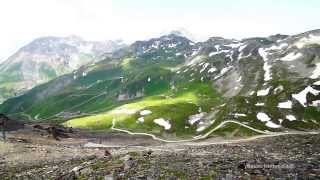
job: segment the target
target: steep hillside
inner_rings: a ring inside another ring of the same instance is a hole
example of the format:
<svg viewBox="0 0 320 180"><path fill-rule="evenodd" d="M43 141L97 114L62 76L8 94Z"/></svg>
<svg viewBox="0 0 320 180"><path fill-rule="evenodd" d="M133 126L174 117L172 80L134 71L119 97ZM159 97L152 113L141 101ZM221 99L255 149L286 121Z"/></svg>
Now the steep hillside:
<svg viewBox="0 0 320 180"><path fill-rule="evenodd" d="M126 48L121 49L113 53L103 61L85 66L71 73L34 88L24 95L8 100L0 106L0 112L37 121L64 122L64 125L76 127L98 129L107 129L114 128L136 132L149 133L165 139L196 138L212 134L223 135L246 136L258 133L282 132L294 130L305 130L318 129L320 125L320 31L316 30L293 36L279 35L262 38L252 38L240 40L226 39L219 37L213 37L204 42L194 43L186 38L173 34L168 35L146 41L139 41Z"/></svg>
<svg viewBox="0 0 320 180"><path fill-rule="evenodd" d="M63 74L69 73L83 65L100 60L106 53L110 53L124 45L116 41L98 42L91 42L85 41L78 37L74 36L64 38L56 37L45 37L39 38L27 45L21 48L20 50L10 57L4 62L0 64L0 103L6 99L18 95L35 86L48 81Z"/></svg>

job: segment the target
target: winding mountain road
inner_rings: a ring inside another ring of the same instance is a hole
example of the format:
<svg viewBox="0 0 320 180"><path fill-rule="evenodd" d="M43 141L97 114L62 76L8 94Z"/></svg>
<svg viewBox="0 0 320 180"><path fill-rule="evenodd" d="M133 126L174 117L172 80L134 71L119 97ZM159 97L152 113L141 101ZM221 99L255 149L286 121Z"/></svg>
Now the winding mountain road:
<svg viewBox="0 0 320 180"><path fill-rule="evenodd" d="M206 134L195 137L193 139L177 140L168 140L160 138L152 134L146 133L137 133L122 129L116 128L115 127L116 120L115 119L112 121L112 125L111 129L113 130L127 133L131 135L143 135L152 137L155 140L168 143L173 143L190 142L199 140L207 138L210 134L224 126L226 124L230 123L234 123L247 128L255 132L263 134L264 135L260 135L245 139L241 139L223 142L226 143L237 142L247 140L251 140L264 137L268 137L284 135L293 134L317 134L320 132L298 132L300 131L294 132L267 132L259 130L244 124L237 121L230 120L222 122L217 126L208 132ZM216 143L208 143L211 144L218 144Z"/></svg>

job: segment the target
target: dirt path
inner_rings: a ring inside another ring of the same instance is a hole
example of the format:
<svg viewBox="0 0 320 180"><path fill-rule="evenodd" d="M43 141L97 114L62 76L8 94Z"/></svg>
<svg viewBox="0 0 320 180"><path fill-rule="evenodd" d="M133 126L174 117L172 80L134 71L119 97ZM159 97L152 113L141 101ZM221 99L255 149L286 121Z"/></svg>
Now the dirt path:
<svg viewBox="0 0 320 180"><path fill-rule="evenodd" d="M234 143L253 140L259 138L270 137L286 135L295 134L319 134L319 132L318 131L304 132L297 131L289 132L267 132L259 130L239 122L231 120L225 121L221 123L211 130L205 134L203 135L197 136L192 139L178 140L168 140L160 138L152 134L146 133L137 133L122 129L116 128L115 127L116 121L115 118L112 122L112 126L111 129L113 130L122 132L127 133L131 135L141 135L148 136L155 140L167 143L179 143L192 142L206 139L207 138L214 132L216 131L225 125L225 124L234 123L249 129L255 132L262 134L262 135L255 136L250 138L240 139L230 141L227 140L219 142L211 142L208 144L217 144ZM200 143L194 143L191 145L196 145ZM202 144L206 144L206 141L201 143Z"/></svg>

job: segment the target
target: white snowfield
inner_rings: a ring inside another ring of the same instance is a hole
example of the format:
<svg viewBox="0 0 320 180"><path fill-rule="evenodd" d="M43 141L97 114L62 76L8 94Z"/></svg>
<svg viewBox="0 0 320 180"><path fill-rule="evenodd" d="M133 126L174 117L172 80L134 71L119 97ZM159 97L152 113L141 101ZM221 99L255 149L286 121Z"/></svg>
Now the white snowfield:
<svg viewBox="0 0 320 180"><path fill-rule="evenodd" d="M275 123L271 121L271 119L266 113L260 112L257 114L257 119L263 122L266 122L265 126L266 125L267 127L274 128L280 128L281 126L282 125L275 124Z"/></svg>
<svg viewBox="0 0 320 180"><path fill-rule="evenodd" d="M292 52L288 54L280 59L280 60L285 61L293 61L298 59L302 57L304 55L302 53L298 52L299 53L295 52Z"/></svg>
<svg viewBox="0 0 320 180"><path fill-rule="evenodd" d="M267 48L268 52L270 50L283 50L281 49L285 48L289 46L287 43L282 43L278 45L279 46L274 45L269 48Z"/></svg>
<svg viewBox="0 0 320 180"><path fill-rule="evenodd" d="M260 112L259 112L256 117L257 117L257 119L263 122L266 122L271 120L271 119L266 113Z"/></svg>
<svg viewBox="0 0 320 180"><path fill-rule="evenodd" d="M296 117L292 115L287 115L286 118L287 119L290 121L295 121L296 119Z"/></svg>
<svg viewBox="0 0 320 180"><path fill-rule="evenodd" d="M310 34L309 33L308 37L306 37L302 38L295 43L295 47L296 46L299 48L301 48L307 45L312 44L320 44L320 36L317 36Z"/></svg>
<svg viewBox="0 0 320 180"><path fill-rule="evenodd" d="M315 89L310 86L307 86L306 88L297 94L292 94L292 97L298 101L302 106L307 107L307 94L310 93L316 96L320 94L320 91Z"/></svg>
<svg viewBox="0 0 320 180"><path fill-rule="evenodd" d="M171 125L169 121L170 120L166 120L162 118L157 118L159 119L155 119L153 120L154 122L155 123L163 127L164 127L165 130L167 130L171 129Z"/></svg>
<svg viewBox="0 0 320 180"><path fill-rule="evenodd" d="M179 52L179 53L174 54L177 56L181 56L183 54Z"/></svg>
<svg viewBox="0 0 320 180"><path fill-rule="evenodd" d="M235 113L234 116L237 117L246 117L248 115L241 113Z"/></svg>
<svg viewBox="0 0 320 180"><path fill-rule="evenodd" d="M208 73L212 73L218 70L214 67L211 67L208 71Z"/></svg>
<svg viewBox="0 0 320 180"><path fill-rule="evenodd" d="M279 108L286 109L291 109L292 107L292 101L289 100L285 102L280 102L277 107Z"/></svg>
<svg viewBox="0 0 320 180"><path fill-rule="evenodd" d="M256 103L255 106L264 106L266 104L264 103Z"/></svg>
<svg viewBox="0 0 320 180"><path fill-rule="evenodd" d="M231 68L229 67L225 67L222 69L221 70L220 74L224 74Z"/></svg>
<svg viewBox="0 0 320 180"><path fill-rule="evenodd" d="M271 72L271 67L273 67L269 64L268 63L268 54L265 49L261 48L259 48L258 51L264 62L264 64L263 68L265 72L264 77L264 81L268 81L272 79Z"/></svg>
<svg viewBox="0 0 320 180"><path fill-rule="evenodd" d="M316 67L311 76L309 77L312 79L316 79L320 77L320 63L316 63ZM320 84L320 83L318 80L319 84Z"/></svg>
<svg viewBox="0 0 320 180"><path fill-rule="evenodd" d="M241 45L238 50L240 52L242 52L247 46L247 44L243 44L245 45Z"/></svg>
<svg viewBox="0 0 320 180"><path fill-rule="evenodd" d="M311 106L316 107L320 107L320 100L316 100L312 102Z"/></svg>
<svg viewBox="0 0 320 180"><path fill-rule="evenodd" d="M320 85L320 81L316 81L318 82L314 82L313 85Z"/></svg>
<svg viewBox="0 0 320 180"><path fill-rule="evenodd" d="M277 124L276 124L271 121L269 121L265 124L267 127L274 128L279 128L282 126Z"/></svg>
<svg viewBox="0 0 320 180"><path fill-rule="evenodd" d="M247 46L247 44L243 45L241 45L238 50L239 54L238 58L237 59L239 60L243 58L245 58L251 56L251 51L248 55L244 56L244 52L243 51Z"/></svg>
<svg viewBox="0 0 320 180"><path fill-rule="evenodd" d="M190 125L192 125L197 122L201 120L205 115L207 113L202 112L197 114L196 114L189 116L189 117L188 121Z"/></svg>
<svg viewBox="0 0 320 180"><path fill-rule="evenodd" d="M140 110L140 115L143 116L148 115L152 113L152 111L148 110L142 110L141 112Z"/></svg>
<svg viewBox="0 0 320 180"><path fill-rule="evenodd" d="M218 52L220 49L220 45L216 45L214 46Z"/></svg>
<svg viewBox="0 0 320 180"><path fill-rule="evenodd" d="M199 132L200 132L206 129L208 127L204 126L201 126L197 128L196 131Z"/></svg>
<svg viewBox="0 0 320 180"><path fill-rule="evenodd" d="M211 57L218 54L224 53L228 53L231 51L229 50L220 50L222 51L211 52L209 55L209 57Z"/></svg>
<svg viewBox="0 0 320 180"><path fill-rule="evenodd" d="M257 96L265 96L269 94L270 88L269 86L269 88L257 91Z"/></svg>
<svg viewBox="0 0 320 180"><path fill-rule="evenodd" d="M138 120L138 122L143 123L144 121L144 117L139 117Z"/></svg>

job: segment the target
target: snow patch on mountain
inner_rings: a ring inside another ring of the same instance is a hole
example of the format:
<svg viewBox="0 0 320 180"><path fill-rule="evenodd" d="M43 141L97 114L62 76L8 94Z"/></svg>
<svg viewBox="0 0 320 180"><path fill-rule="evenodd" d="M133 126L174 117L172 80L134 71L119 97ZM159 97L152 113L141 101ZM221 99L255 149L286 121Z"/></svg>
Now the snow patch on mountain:
<svg viewBox="0 0 320 180"><path fill-rule="evenodd" d="M257 119L263 122L266 122L271 120L271 119L266 113L260 112L259 112L256 117L257 117Z"/></svg>
<svg viewBox="0 0 320 180"><path fill-rule="evenodd" d="M296 119L297 118L293 115L286 115L286 119L288 119L290 121L295 121Z"/></svg>
<svg viewBox="0 0 320 180"><path fill-rule="evenodd" d="M319 85L320 87L320 81L315 82L312 84L316 85Z"/></svg>
<svg viewBox="0 0 320 180"><path fill-rule="evenodd" d="M264 106L266 104L264 103L256 103L255 106Z"/></svg>
<svg viewBox="0 0 320 180"><path fill-rule="evenodd" d="M222 51L212 52L208 55L210 56L208 57L211 57L215 55L223 53L227 53L231 51L229 50L220 50Z"/></svg>
<svg viewBox="0 0 320 180"><path fill-rule="evenodd" d="M279 108L286 109L291 109L292 107L292 101L289 100L285 102L280 102L277 107Z"/></svg>
<svg viewBox="0 0 320 180"><path fill-rule="evenodd" d="M299 53L295 52L292 52L288 54L280 59L280 60L285 61L293 61L297 59L302 57L304 55L302 53L298 52Z"/></svg>
<svg viewBox="0 0 320 180"><path fill-rule="evenodd" d="M214 67L211 67L208 71L208 73L212 73L218 70Z"/></svg>
<svg viewBox="0 0 320 180"><path fill-rule="evenodd" d="M162 118L157 118L159 119L154 119L154 123L158 124L160 126L164 127L165 130L167 130L171 129L171 125L169 120L166 120Z"/></svg>
<svg viewBox="0 0 320 180"><path fill-rule="evenodd" d="M298 46L296 47L301 48L307 45L312 44L320 44L320 36L317 36L310 34L309 33L308 37L305 37L298 40L295 44L295 46Z"/></svg>
<svg viewBox="0 0 320 180"><path fill-rule="evenodd" d="M192 125L197 122L201 120L206 114L207 113L202 112L200 113L189 116L188 122L191 126Z"/></svg>
<svg viewBox="0 0 320 180"><path fill-rule="evenodd" d="M268 63L268 54L263 48L259 48L259 50L258 51L264 62L263 68L265 72L264 77L264 81L268 81L272 79L271 74L271 67L273 67L269 64Z"/></svg>
<svg viewBox="0 0 320 180"><path fill-rule="evenodd" d="M196 129L197 132L201 132L206 129L206 126L201 126Z"/></svg>
<svg viewBox="0 0 320 180"><path fill-rule="evenodd" d="M257 96L265 96L269 94L270 88L270 87L266 89L264 89L257 91Z"/></svg>
<svg viewBox="0 0 320 180"><path fill-rule="evenodd" d="M292 94L292 97L298 101L302 106L307 107L307 94L310 93L316 96L320 94L320 91L315 89L310 86L307 86L305 89L300 92L296 94Z"/></svg>
<svg viewBox="0 0 320 180"><path fill-rule="evenodd" d="M144 116L148 115L152 113L152 111L148 110L142 110L141 112L140 110L140 115L143 116Z"/></svg>
<svg viewBox="0 0 320 180"><path fill-rule="evenodd" d="M234 113L234 116L237 117L246 117L248 115L241 113Z"/></svg>
<svg viewBox="0 0 320 180"><path fill-rule="evenodd" d="M320 63L317 63L315 69L310 77L312 79L316 79L320 77Z"/></svg>
<svg viewBox="0 0 320 180"><path fill-rule="evenodd" d="M143 123L144 121L144 117L139 117L138 120L138 122Z"/></svg>
<svg viewBox="0 0 320 180"><path fill-rule="evenodd" d="M315 107L320 107L320 100L314 100L316 101L311 101L313 102L309 105Z"/></svg>
<svg viewBox="0 0 320 180"><path fill-rule="evenodd" d="M280 50L285 49L283 48L290 46L286 43L282 43L278 45L274 45L269 48L267 48L267 50L271 50L275 51L276 50Z"/></svg>
<svg viewBox="0 0 320 180"><path fill-rule="evenodd" d="M276 124L271 121L268 121L265 125L270 128L279 128L282 126L277 124Z"/></svg>
<svg viewBox="0 0 320 180"><path fill-rule="evenodd" d="M272 122L270 117L265 113L263 112L259 112L256 117L258 117L256 118L262 122L266 122L266 124L264 124L268 127L273 128L280 128L281 126Z"/></svg>

